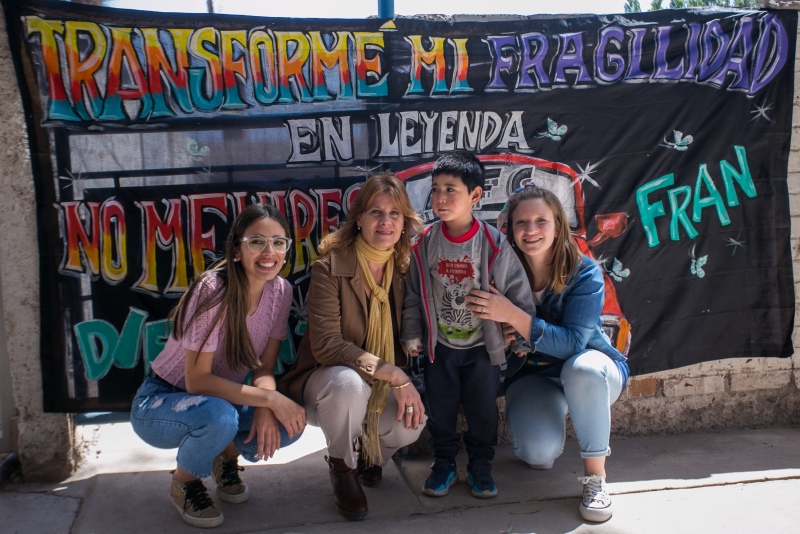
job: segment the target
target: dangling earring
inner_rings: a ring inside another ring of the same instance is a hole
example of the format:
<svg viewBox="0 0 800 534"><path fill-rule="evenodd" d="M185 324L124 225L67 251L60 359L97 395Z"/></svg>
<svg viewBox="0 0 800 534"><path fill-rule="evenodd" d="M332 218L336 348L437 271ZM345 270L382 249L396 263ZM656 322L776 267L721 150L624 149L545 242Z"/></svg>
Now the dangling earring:
<svg viewBox="0 0 800 534"><path fill-rule="evenodd" d="M287 262L287 261L285 258L283 261L283 264L286 264Z"/></svg>
<svg viewBox="0 0 800 534"><path fill-rule="evenodd" d="M512 247L516 248L516 244L515 241L512 241L511 244Z"/></svg>
<svg viewBox="0 0 800 534"><path fill-rule="evenodd" d="M404 234L405 232L404 228L401 232L401 234Z"/></svg>
<svg viewBox="0 0 800 534"><path fill-rule="evenodd" d="M360 232L361 232L361 227L359 226L357 226L357 231Z"/></svg>

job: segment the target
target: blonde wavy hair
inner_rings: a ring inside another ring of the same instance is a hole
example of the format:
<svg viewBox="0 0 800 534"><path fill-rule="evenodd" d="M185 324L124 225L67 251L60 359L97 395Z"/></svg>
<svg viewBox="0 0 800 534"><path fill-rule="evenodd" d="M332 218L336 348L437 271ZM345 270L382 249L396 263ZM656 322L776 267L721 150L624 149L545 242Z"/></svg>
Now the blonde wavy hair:
<svg viewBox="0 0 800 534"><path fill-rule="evenodd" d="M395 267L403 274L407 273L410 263L412 238L420 232L423 225L421 219L412 205L403 183L390 172L383 172L372 176L367 179L357 194L349 209L346 219L339 229L325 237L319 247L320 256L324 256L334 251L344 249L353 245L359 233L357 222L358 217L366 212L376 196L380 194L388 194L394 201L399 211L404 216L404 231L395 247Z"/></svg>

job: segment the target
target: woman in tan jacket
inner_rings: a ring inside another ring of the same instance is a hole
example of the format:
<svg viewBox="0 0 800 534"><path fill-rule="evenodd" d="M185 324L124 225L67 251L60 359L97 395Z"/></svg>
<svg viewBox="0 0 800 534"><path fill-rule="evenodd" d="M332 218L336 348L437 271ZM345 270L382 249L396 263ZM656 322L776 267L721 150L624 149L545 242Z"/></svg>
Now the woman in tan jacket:
<svg viewBox="0 0 800 534"><path fill-rule="evenodd" d="M398 330L403 304L406 276L410 258L410 239L421 227L421 222L412 206L402 183L388 172L368 178L358 193L341 228L324 239L319 248L321 258L314 264L307 298L308 328L301 342L295 367L281 379L279 387L288 396L305 407L309 423L322 428L328 445L327 460L337 508L347 519L360 520L367 516L368 506L361 484L377 487L382 477L381 465L398 449L415 441L423 429L425 418L423 403L405 371L407 360L399 344Z"/></svg>

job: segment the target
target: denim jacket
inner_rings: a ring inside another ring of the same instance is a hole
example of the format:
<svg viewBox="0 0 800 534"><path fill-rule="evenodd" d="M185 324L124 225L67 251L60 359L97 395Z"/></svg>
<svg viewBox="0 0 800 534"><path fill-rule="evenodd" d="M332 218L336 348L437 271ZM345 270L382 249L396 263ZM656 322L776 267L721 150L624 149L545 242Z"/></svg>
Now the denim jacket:
<svg viewBox="0 0 800 534"><path fill-rule="evenodd" d="M529 362L559 363L589 349L598 350L613 359L626 379L629 373L625 356L614 347L602 329L601 315L603 307L605 291L603 273L601 269L591 258L584 256L575 271L568 280L562 294L546 291L541 306L537 306L537 315L532 317L529 344L531 352L526 356ZM511 357L504 375L511 376L525 364L526 358L515 358Z"/></svg>

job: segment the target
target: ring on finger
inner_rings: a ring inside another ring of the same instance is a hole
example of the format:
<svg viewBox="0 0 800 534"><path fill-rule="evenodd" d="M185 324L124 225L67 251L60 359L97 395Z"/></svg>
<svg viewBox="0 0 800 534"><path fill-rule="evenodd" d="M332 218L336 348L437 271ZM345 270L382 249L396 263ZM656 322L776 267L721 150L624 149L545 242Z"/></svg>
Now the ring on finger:
<svg viewBox="0 0 800 534"><path fill-rule="evenodd" d="M414 410L413 406L409 405L410 406L406 406L405 411L408 414L410 414L414 412Z"/></svg>

